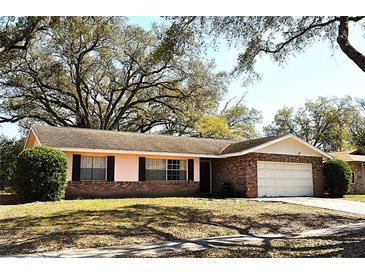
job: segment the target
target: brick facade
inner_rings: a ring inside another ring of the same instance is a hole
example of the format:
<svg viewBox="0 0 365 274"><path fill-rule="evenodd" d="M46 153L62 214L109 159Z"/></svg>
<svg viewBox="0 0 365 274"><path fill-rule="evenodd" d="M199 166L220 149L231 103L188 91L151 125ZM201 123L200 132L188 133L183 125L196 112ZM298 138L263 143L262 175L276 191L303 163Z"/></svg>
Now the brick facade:
<svg viewBox="0 0 365 274"><path fill-rule="evenodd" d="M81 197L146 197L179 196L193 196L199 194L199 182L189 181L159 181L127 182L118 182L96 181L80 181L82 182L70 181L66 189L66 197L70 198Z"/></svg>
<svg viewBox="0 0 365 274"><path fill-rule="evenodd" d="M313 192L315 196L322 196L324 191L323 188L323 179L322 158L320 157L298 156L277 154L255 153L251 153L241 156L219 159L213 159L213 193L218 195L221 190L224 183L227 182L231 184L235 191L237 196L246 197L257 197L258 193L257 178L257 161L287 162L296 163L312 163L313 183Z"/></svg>
<svg viewBox="0 0 365 274"><path fill-rule="evenodd" d="M257 197L258 193L257 178L257 161L287 162L296 163L312 163L313 185L313 192L315 196L322 196L323 192L322 157L297 156L277 154L255 153L250 153L242 156L215 159L211 159L213 175L212 181L212 190L213 194L221 194L222 186L225 182L230 183L234 189L236 196L243 197ZM74 197L151 197L174 196L195 196L199 194L200 188L200 183L192 181L140 181L134 182L118 181L114 182L98 181L80 181L82 182L70 181L66 189L66 197L70 198Z"/></svg>

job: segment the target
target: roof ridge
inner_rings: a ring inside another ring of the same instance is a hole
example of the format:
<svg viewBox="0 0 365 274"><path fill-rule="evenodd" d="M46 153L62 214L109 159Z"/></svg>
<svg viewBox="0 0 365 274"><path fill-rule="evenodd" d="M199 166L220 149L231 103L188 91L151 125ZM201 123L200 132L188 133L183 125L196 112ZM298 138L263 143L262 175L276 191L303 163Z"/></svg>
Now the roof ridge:
<svg viewBox="0 0 365 274"><path fill-rule="evenodd" d="M235 147L233 146L248 144L257 142L264 141L263 143L261 144L271 141L272 141L283 137L287 135L282 135L274 136L276 135L272 135L270 136L266 136L253 139L246 140L233 143L230 144L220 151L219 155L229 154L230 152L225 151L230 148L228 147ZM269 141L265 142L266 140L267 140ZM260 145L259 143L257 146Z"/></svg>
<svg viewBox="0 0 365 274"><path fill-rule="evenodd" d="M198 139L202 140L215 141L228 142L227 146L231 145L229 144L238 143L242 141L235 140L231 140L214 138L201 137L185 136L180 136L164 134L148 133L133 132L123 131L118 131L101 129L85 128L74 127L54 126L42 125L36 124L34 124L29 127L31 128L35 127L34 126L50 128L61 128L65 129L84 130L97 131L115 133L121 133L133 135L144 135L159 136L164 137L185 138Z"/></svg>

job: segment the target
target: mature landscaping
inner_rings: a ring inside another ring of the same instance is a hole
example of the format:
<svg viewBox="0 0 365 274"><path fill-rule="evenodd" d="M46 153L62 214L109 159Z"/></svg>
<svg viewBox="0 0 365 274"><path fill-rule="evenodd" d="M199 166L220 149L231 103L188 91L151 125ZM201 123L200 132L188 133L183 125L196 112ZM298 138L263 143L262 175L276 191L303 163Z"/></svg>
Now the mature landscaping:
<svg viewBox="0 0 365 274"><path fill-rule="evenodd" d="M65 195L67 168L67 160L66 156L62 151L48 147L34 147L36 148L26 149L21 152L18 158L16 168L16 175L13 177L15 182L14 187L17 193L23 196L30 201L51 201L63 199Z"/></svg>
<svg viewBox="0 0 365 274"><path fill-rule="evenodd" d="M362 204L343 200L365 202L365 195L345 195L362 184L359 165L364 162L365 148L365 99L348 85L351 97L339 92L338 97L308 96L309 100L300 96L294 101L272 100L265 92L256 99L265 112L253 108L254 102L245 100L245 94L231 90L231 81L242 77L244 89L251 92L251 84L262 78L254 66L262 54L272 56L274 63L281 65L317 41L325 41L337 46L365 73L365 57L352 46L348 39L349 25L364 26L365 16L348 17L167 17L146 28L123 17L23 17L1 16L0 24L0 125L5 124L0 130L0 255L26 254L70 248L85 248L185 240L234 234L261 235L271 233L293 233L354 223L365 222L365 215L279 202L261 202L247 199L189 198L150 198L63 200L70 197L96 197L153 196L151 188L159 188L156 195L180 195L174 189L186 183L188 190L181 195L199 195L205 193L235 198L234 190L241 190L240 197L299 196L325 196L359 209ZM365 232L353 232L306 239L268 239L238 245L165 255L169 257L365 257ZM199 137L221 139L222 148L205 139L188 146L188 141L177 143L158 135L146 142L129 133L155 133L183 137ZM237 64L228 70L229 59L212 57L209 50L220 46L222 39L227 44L225 52L238 49ZM43 134L50 144L37 137L34 128L44 126L63 127L64 134ZM296 86L279 87L282 81L276 80L266 90L284 90L274 98L290 98ZM24 131L12 137L7 127L8 123L27 130L33 124L26 140ZM263 121L262 114L275 107L277 111L271 113L271 122L258 130ZM324 152L346 152L345 161L331 157ZM151 143L150 147L118 147L122 139L128 145ZM315 89L333 82L322 76ZM262 184L266 172L275 178L266 185ZM260 194L260 186L271 188L272 193ZM309 83L306 74L298 73L297 78ZM257 162L275 162L271 169ZM160 181L173 181L165 190ZM222 184L222 193L215 193L216 185ZM111 190L101 195L105 184ZM314 147L306 146L295 135ZM105 139L99 130L107 130ZM131 136L129 141L119 132ZM205 158L214 158L209 165ZM204 146L202 154L196 150ZM98 130L93 136L90 129ZM190 191L191 182L195 192Z"/></svg>
<svg viewBox="0 0 365 274"><path fill-rule="evenodd" d="M0 254L4 255L28 253L69 248L81 248L144 243L197 238L241 233L252 235L272 233L290 233L351 223L364 222L365 218L356 215L303 206L279 203L259 202L247 200L237 200L198 198L154 198L138 199L129 199L68 200L55 202L41 202L13 205L0 205ZM275 256L290 256L285 253L275 253L275 249L279 249L280 245L285 244L287 249L292 245L309 245L312 241L300 240L291 240L286 242L270 243L273 247L267 246L273 253L269 253ZM219 256L219 250L208 251L207 256ZM237 252L229 249L220 254L224 256L225 252ZM342 241L341 236L335 241ZM249 256L244 251L242 256ZM255 249L263 249L259 246ZM253 248L251 255L255 253ZM295 254L304 255L300 252ZM190 254L186 256L196 256Z"/></svg>

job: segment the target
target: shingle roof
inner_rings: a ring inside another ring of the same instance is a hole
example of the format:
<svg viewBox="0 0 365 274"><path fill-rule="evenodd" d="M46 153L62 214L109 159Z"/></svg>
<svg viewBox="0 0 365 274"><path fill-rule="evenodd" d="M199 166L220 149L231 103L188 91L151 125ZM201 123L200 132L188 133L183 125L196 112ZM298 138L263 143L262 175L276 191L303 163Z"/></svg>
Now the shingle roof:
<svg viewBox="0 0 365 274"><path fill-rule="evenodd" d="M152 134L148 134L124 132L66 127L53 127L49 126L33 125L32 129L43 146L63 148L77 148L92 149L115 150L153 152L176 153L194 154L215 155L219 155L243 151L257 146L273 140L280 137L267 137L240 142L217 139L176 136Z"/></svg>
<svg viewBox="0 0 365 274"><path fill-rule="evenodd" d="M333 152L329 153L329 154L334 157L341 160L351 162L365 162L365 155L351 154L357 151L355 150L350 150L348 151Z"/></svg>
<svg viewBox="0 0 365 274"><path fill-rule="evenodd" d="M221 154L235 153L236 152L242 151L253 148L266 143L282 137L283 136L270 136L268 137L263 137L261 138L244 141L238 142L231 144L222 151Z"/></svg>

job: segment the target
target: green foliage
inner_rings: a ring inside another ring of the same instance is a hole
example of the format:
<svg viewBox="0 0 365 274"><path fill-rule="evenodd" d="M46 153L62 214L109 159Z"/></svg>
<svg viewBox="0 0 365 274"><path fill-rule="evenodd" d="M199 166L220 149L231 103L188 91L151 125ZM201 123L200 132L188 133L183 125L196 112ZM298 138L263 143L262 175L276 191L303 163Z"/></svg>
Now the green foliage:
<svg viewBox="0 0 365 274"><path fill-rule="evenodd" d="M315 101L307 101L303 107L297 109L286 107L278 110L271 125L264 127L264 131L266 135L282 135L290 133L294 134L315 146L326 151L338 151L351 148L352 144L352 134L350 129L353 124L354 117L358 117L360 113L350 97L339 98L335 97L332 98L320 97Z"/></svg>
<svg viewBox="0 0 365 274"><path fill-rule="evenodd" d="M226 105L221 112L221 115L225 117L227 121L228 126L233 133L239 136L238 139L249 139L256 138L257 136L255 125L262 121L262 116L261 112L255 109L251 108L251 109L246 106L243 101L245 96L242 96L233 106L229 106L230 101L228 101Z"/></svg>
<svg viewBox="0 0 365 274"><path fill-rule="evenodd" d="M232 183L228 182L224 182L222 186L221 192L220 194L224 197L235 197L235 191L232 185Z"/></svg>
<svg viewBox="0 0 365 274"><path fill-rule="evenodd" d="M27 149L21 152L18 158L16 167L15 186L17 193L31 200L36 200L45 201L49 200L53 201L63 199L65 194L67 167L67 160L66 156L63 152L53 148L45 147L36 147L31 149Z"/></svg>
<svg viewBox="0 0 365 274"><path fill-rule="evenodd" d="M170 20L176 24L188 27L193 32L199 34L203 44L211 36L211 41L215 44L223 38L231 46L236 48L242 51L238 55L237 65L231 73L236 76L239 75L243 76L244 84L249 84L260 79L261 75L255 70L256 62L265 54L270 56L274 62L280 65L285 65L288 59L301 53L314 44L319 41L327 41L332 48L336 48L336 44L359 68L365 71L365 56L352 45L348 38L349 28L355 25L364 26L364 16L357 16L353 17L345 16L245 16L213 16L203 17L189 16L187 17L171 17Z"/></svg>
<svg viewBox="0 0 365 274"><path fill-rule="evenodd" d="M199 120L196 125L196 128L199 133L200 137L215 138L221 139L225 138L230 139L238 138L240 136L231 131L228 125L227 120L225 117L212 115L207 115Z"/></svg>
<svg viewBox="0 0 365 274"><path fill-rule="evenodd" d="M352 142L356 147L358 149L363 152L365 152L365 116L364 118L363 114L365 111L365 99L359 98L357 98L356 101L357 105L356 106L359 110L360 113L351 117L349 125L352 136Z"/></svg>
<svg viewBox="0 0 365 274"><path fill-rule="evenodd" d="M11 190L13 181L12 179L15 173L15 169L18 156L23 149L25 140L24 137L18 140L14 139L10 139L0 136L0 190Z"/></svg>
<svg viewBox="0 0 365 274"><path fill-rule="evenodd" d="M222 111L200 117L195 124L195 129L199 136L204 137L212 138L235 139L251 139L257 137L256 132L255 125L260 122L262 118L261 113L253 108L249 109L243 102L244 97L241 97L233 106L229 106L232 100L232 99L228 101Z"/></svg>
<svg viewBox="0 0 365 274"><path fill-rule="evenodd" d="M352 172L350 167L348 163L344 161L336 159L331 159L324 164L324 170L325 184L324 182L325 189L325 193L328 193L332 197L336 198L343 197L347 193L349 184L351 183L352 177Z"/></svg>
<svg viewBox="0 0 365 274"><path fill-rule="evenodd" d="M55 17L45 18L19 17L9 28L0 23L0 32L10 39L13 33L21 33L31 25L33 34L25 37L29 42L23 50L14 49L3 52L2 58L7 57L5 62L0 62L0 122L18 122L25 127L37 122L58 126L72 126L92 128L146 132L155 129L175 133L186 132L183 127L184 123L194 124L197 117L215 108L225 91L227 76L223 73L214 73L214 64L200 57L199 46L193 33L176 26L170 28L157 24L149 31L128 23L126 18L120 17Z"/></svg>

